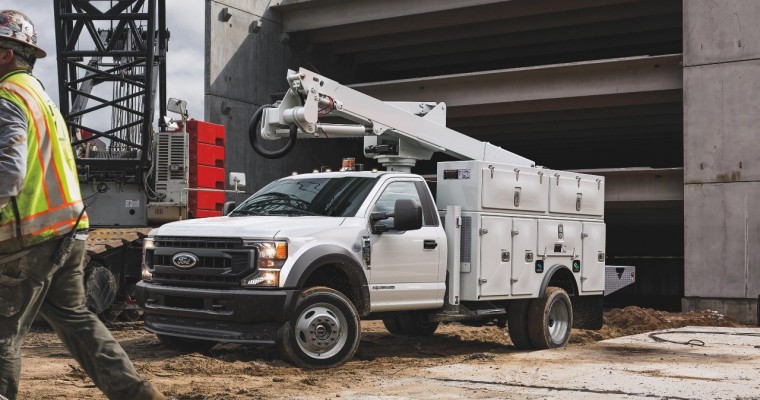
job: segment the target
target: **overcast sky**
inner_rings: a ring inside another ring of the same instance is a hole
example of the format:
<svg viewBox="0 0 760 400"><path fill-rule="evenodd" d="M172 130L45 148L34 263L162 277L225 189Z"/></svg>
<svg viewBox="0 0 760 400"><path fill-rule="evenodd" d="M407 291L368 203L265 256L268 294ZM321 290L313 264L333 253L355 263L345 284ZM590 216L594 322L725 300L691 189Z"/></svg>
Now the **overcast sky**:
<svg viewBox="0 0 760 400"><path fill-rule="evenodd" d="M190 117L203 120L204 56L205 0L167 0L167 27L171 33L167 58L168 79L167 86L168 96L187 100ZM38 44L49 54L46 58L38 60L33 72L36 77L41 80L50 96L56 101L58 100L58 89L54 21L54 9L52 0L0 0L0 9L14 9L25 13L35 24L39 39ZM99 4L108 4L106 1ZM85 31L84 36L88 36Z"/></svg>

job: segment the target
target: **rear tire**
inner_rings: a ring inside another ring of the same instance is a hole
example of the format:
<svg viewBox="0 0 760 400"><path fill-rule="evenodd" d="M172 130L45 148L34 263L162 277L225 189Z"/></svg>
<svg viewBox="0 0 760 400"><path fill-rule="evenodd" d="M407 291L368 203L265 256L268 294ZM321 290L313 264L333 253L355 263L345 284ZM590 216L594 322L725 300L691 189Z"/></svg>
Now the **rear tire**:
<svg viewBox="0 0 760 400"><path fill-rule="evenodd" d="M343 364L352 358L358 349L361 334L359 316L353 304L341 292L325 287L314 287L303 291L299 297L292 315L291 319L284 324L278 336L278 347L286 359L299 367L311 369L332 368Z"/></svg>
<svg viewBox="0 0 760 400"><path fill-rule="evenodd" d="M98 314L98 316L103 322L108 323L112 323L116 322L119 318L121 313L121 309L117 311L112 308L109 307L109 308L102 312L103 313Z"/></svg>
<svg viewBox="0 0 760 400"><path fill-rule="evenodd" d="M403 334L414 336L432 336L439 326L439 322L429 322L425 314L421 313L409 313L398 316L398 321Z"/></svg>
<svg viewBox="0 0 760 400"><path fill-rule="evenodd" d="M157 334L158 339L165 347L183 352L192 352L205 353L215 346L216 342L198 339L192 339L180 337Z"/></svg>
<svg viewBox="0 0 760 400"><path fill-rule="evenodd" d="M396 335L402 335L404 334L397 317L392 317L394 318L390 318L384 319L382 320L385 327L387 329L389 333Z"/></svg>
<svg viewBox="0 0 760 400"><path fill-rule="evenodd" d="M86 303L88 308L96 315L104 312L112 306L118 289L118 284L115 277L107 267L96 261L91 260L87 265L84 272L84 280Z"/></svg>
<svg viewBox="0 0 760 400"><path fill-rule="evenodd" d="M564 347L569 340L573 319L572 305L569 297L563 289L556 287L547 287L544 297L533 300L529 308L528 323L528 328L531 342L536 349L544 349Z"/></svg>
<svg viewBox="0 0 760 400"><path fill-rule="evenodd" d="M508 321L507 328L513 344L517 349L524 350L533 348L530 338L528 328L528 311L532 300L515 300L510 303L508 314Z"/></svg>
<svg viewBox="0 0 760 400"><path fill-rule="evenodd" d="M135 309L125 309L120 315L119 317L123 320L127 322L135 322L139 321L142 317L143 313L141 310Z"/></svg>

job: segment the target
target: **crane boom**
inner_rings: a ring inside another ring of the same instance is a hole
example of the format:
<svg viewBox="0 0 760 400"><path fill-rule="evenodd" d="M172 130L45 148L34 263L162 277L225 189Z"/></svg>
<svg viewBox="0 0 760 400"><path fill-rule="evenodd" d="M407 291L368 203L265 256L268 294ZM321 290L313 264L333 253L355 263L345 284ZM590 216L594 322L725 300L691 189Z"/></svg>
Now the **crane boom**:
<svg viewBox="0 0 760 400"><path fill-rule="evenodd" d="M291 126L297 127L297 137L365 137L365 155L374 158L390 170L409 171L416 161L429 159L434 152L442 152L462 160L480 160L522 166L536 166L533 161L489 143L483 142L446 127L446 107L445 103L413 102L384 102L301 67L297 73L289 69L287 77L289 88L284 98L272 107L264 109L260 122L261 138L272 140L286 136ZM348 123L330 123L336 120L347 120Z"/></svg>

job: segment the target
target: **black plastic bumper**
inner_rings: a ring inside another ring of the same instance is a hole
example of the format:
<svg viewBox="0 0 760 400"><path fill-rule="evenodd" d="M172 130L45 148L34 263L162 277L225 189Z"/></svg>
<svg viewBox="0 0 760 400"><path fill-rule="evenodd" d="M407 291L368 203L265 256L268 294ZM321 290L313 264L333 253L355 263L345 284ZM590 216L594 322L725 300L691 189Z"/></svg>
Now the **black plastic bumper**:
<svg viewBox="0 0 760 400"><path fill-rule="evenodd" d="M142 281L137 284L136 292L138 304L145 312L145 328L153 333L224 342L249 343L274 343L276 331L288 317L298 295L298 290L247 290L205 289L168 286Z"/></svg>

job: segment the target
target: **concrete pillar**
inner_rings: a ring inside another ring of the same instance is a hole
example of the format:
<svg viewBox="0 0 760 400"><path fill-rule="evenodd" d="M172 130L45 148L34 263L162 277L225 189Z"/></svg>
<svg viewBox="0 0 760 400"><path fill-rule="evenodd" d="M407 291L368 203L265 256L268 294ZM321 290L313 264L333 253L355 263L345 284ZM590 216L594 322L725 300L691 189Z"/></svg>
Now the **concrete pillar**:
<svg viewBox="0 0 760 400"><path fill-rule="evenodd" d="M285 78L287 69L297 70L300 66L308 65L288 35L283 34L281 14L268 7L271 2L262 0L207 0L206 4L205 73L205 120L211 122L225 125L227 141L226 150L226 172L245 172L247 177L247 192L252 193L273 180L288 175L293 171L308 172L323 165L328 165L336 169L340 164L341 151L336 151L334 140L300 141L286 158L278 160L267 160L255 154L249 143L248 128L251 116L260 105L272 103L288 89ZM248 196L228 196L239 202ZM272 143L272 149L283 145L278 143Z"/></svg>
<svg viewBox="0 0 760 400"><path fill-rule="evenodd" d="M684 310L713 309L747 323L757 323L757 300L760 293L760 156L758 134L760 127L760 66L760 26L756 22L760 16L760 2L753 0L684 0L684 117L685 287Z"/></svg>

